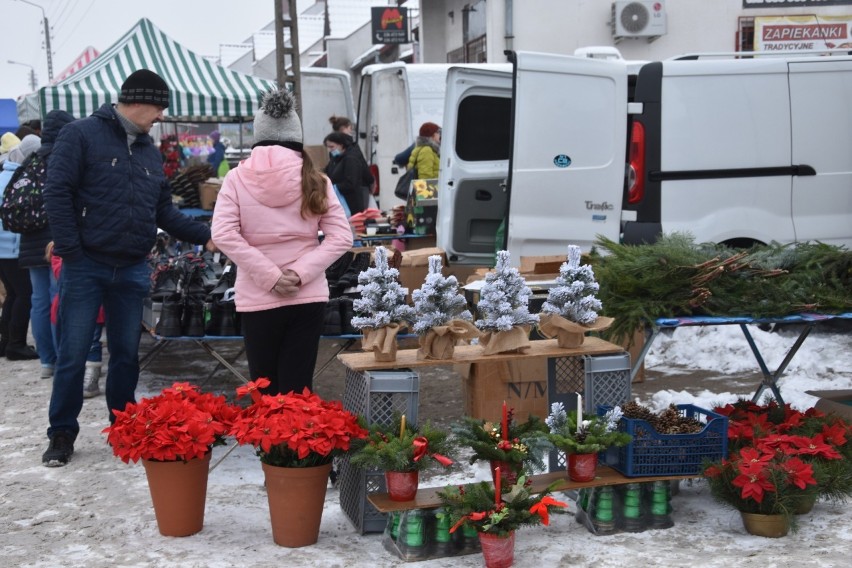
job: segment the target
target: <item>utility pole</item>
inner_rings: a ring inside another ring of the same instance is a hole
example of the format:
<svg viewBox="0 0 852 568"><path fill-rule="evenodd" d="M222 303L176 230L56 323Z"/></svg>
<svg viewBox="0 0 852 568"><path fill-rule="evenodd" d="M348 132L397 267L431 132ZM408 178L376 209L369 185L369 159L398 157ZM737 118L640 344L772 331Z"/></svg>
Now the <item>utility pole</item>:
<svg viewBox="0 0 852 568"><path fill-rule="evenodd" d="M298 36L298 16L296 0L275 0L276 60L276 77L279 88L289 83L297 106L297 112L301 119L302 108L301 100L300 62ZM285 45L285 30L289 30L290 46ZM289 54L290 71L287 70L287 58Z"/></svg>
<svg viewBox="0 0 852 568"><path fill-rule="evenodd" d="M29 67L30 71L29 76L30 86L31 92L35 92L38 84L35 69L32 65L11 60L7 60L7 63L12 64L20 65L24 66Z"/></svg>
<svg viewBox="0 0 852 568"><path fill-rule="evenodd" d="M44 28L45 42L45 46L47 57L47 62L48 78L51 83L53 79L52 55L49 22L43 7L27 0L17 0L19 1L38 8L42 11Z"/></svg>

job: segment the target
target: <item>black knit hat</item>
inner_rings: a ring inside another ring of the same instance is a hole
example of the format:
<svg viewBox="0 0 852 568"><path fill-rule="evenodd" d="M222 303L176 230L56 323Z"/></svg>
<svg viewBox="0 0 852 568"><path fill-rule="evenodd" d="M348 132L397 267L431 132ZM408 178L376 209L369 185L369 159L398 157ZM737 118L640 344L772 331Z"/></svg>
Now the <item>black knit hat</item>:
<svg viewBox="0 0 852 568"><path fill-rule="evenodd" d="M159 75L147 69L141 69L132 73L121 86L121 92L118 100L122 103L136 103L149 104L166 108L169 106L169 98L170 94L168 85Z"/></svg>

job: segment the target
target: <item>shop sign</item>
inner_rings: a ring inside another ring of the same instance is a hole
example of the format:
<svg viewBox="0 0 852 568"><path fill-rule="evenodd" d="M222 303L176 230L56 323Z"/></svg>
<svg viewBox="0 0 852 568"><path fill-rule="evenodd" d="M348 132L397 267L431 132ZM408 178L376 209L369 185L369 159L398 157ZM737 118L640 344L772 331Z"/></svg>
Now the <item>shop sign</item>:
<svg viewBox="0 0 852 568"><path fill-rule="evenodd" d="M809 16L800 16L756 17L754 23L754 51L801 51L831 49L852 49L852 16Z"/></svg>
<svg viewBox="0 0 852 568"><path fill-rule="evenodd" d="M852 0L743 0L742 5L743 8L774 8L797 7L824 6L845 5L852 5Z"/></svg>
<svg viewBox="0 0 852 568"><path fill-rule="evenodd" d="M385 7L371 7L371 14L372 44L399 44L410 43L408 31L409 26L407 8L403 7L389 6Z"/></svg>

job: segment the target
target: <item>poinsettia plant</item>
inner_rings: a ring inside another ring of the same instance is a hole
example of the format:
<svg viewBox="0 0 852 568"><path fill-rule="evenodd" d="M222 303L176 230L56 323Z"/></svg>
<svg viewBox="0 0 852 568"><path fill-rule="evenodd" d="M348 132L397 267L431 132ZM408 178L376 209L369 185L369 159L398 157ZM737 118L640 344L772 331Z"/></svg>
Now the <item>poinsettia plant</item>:
<svg viewBox="0 0 852 568"><path fill-rule="evenodd" d="M839 417L826 414L814 408L809 408L803 412L793 408L790 404L780 404L774 399L763 405L741 398L735 403L717 407L713 410L728 417L728 437L732 455L739 450L761 445L767 437L781 436L783 441L794 449L793 454L812 467L816 485L808 488L807 492L837 502L846 502L852 494L852 445L848 442L852 434L852 426Z"/></svg>
<svg viewBox="0 0 852 568"><path fill-rule="evenodd" d="M552 486L537 494L533 493L530 482L526 476L521 476L515 484L500 490L499 498L495 497L497 489L490 483L484 482L455 486L449 486L438 492L442 505L449 514L453 525L449 532L453 532L465 524L480 532L506 536L521 527L539 524L549 525L549 513L555 508L566 507L566 503L555 500L550 494Z"/></svg>
<svg viewBox="0 0 852 568"><path fill-rule="evenodd" d="M416 428L405 421L404 416L395 416L390 424L375 424L371 426L368 437L355 443L349 462L356 467L394 472L403 472L420 471L437 464L448 468L454 461L447 455L453 453L453 446L446 432L435 428L428 422Z"/></svg>
<svg viewBox="0 0 852 568"><path fill-rule="evenodd" d="M791 515L800 500L810 489L818 487L812 465L803 461L803 456L820 454L824 457L839 456L830 446L815 447L804 437L796 437L780 434L773 434L755 440L753 446L742 447L726 459L708 465L704 472L714 497L740 511L748 513Z"/></svg>
<svg viewBox="0 0 852 568"><path fill-rule="evenodd" d="M473 452L469 459L471 464L481 460L503 462L515 466L518 472L544 469L544 456L552 447L547 436L547 427L541 419L531 415L527 421L521 422L515 420L514 408L508 408L506 414L506 435L502 431L502 423L496 423L471 417L465 417L459 422L451 426L451 430L460 446L468 446Z"/></svg>
<svg viewBox="0 0 852 568"><path fill-rule="evenodd" d="M160 394L126 405L125 410L112 410L115 417L113 424L103 430L114 454L126 463L136 462L140 459L162 461L185 461L206 456L213 446L225 443L224 438L238 410L226 402L225 397L201 392L197 386L185 383L174 383L172 387L163 389Z"/></svg>
<svg viewBox="0 0 852 568"><path fill-rule="evenodd" d="M261 394L261 390L269 385L268 379L260 378L237 389L237 399L250 395L252 403L235 416L230 432L240 445L253 445L260 460L265 464L282 467L312 467L327 464L336 456L348 451L352 441L366 437L368 433L358 422L357 416L344 409L340 401L326 401L306 388L300 393L293 392L271 395Z"/></svg>

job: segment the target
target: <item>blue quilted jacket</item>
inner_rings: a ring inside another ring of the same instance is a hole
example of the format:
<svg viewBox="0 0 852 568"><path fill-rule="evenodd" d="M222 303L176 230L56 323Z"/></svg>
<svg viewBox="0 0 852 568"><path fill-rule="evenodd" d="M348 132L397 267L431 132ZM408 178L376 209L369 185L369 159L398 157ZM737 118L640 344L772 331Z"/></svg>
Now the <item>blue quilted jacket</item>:
<svg viewBox="0 0 852 568"><path fill-rule="evenodd" d="M158 226L177 239L202 245L210 239L210 228L179 212L172 202L170 189L163 171L161 154L148 135L139 135L128 149L127 135L112 106L107 103L89 117L65 125L53 146L44 193L45 204L57 254L69 262L84 255L96 261L119 267L138 263L148 255L154 245Z"/></svg>

